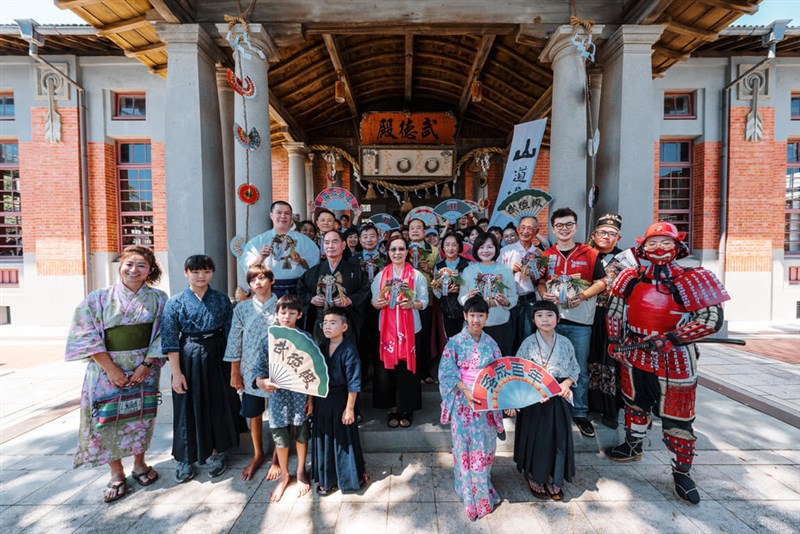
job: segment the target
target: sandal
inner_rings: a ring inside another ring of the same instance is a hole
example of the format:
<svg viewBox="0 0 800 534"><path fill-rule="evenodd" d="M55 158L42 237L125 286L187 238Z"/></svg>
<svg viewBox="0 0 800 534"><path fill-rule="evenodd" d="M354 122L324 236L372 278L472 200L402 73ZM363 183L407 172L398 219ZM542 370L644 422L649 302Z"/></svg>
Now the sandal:
<svg viewBox="0 0 800 534"><path fill-rule="evenodd" d="M543 487L541 491L535 489L532 482L528 480L528 486L533 496L539 499L544 500L548 500L551 496L547 489Z"/></svg>
<svg viewBox="0 0 800 534"><path fill-rule="evenodd" d="M316 489L316 493L321 496L325 496L329 495L333 493L339 488L335 485L328 489L326 489L320 485L318 484L317 483Z"/></svg>
<svg viewBox="0 0 800 534"><path fill-rule="evenodd" d="M130 476L140 485L145 487L151 485L159 479L159 474L151 465L146 471L138 473L133 471Z"/></svg>
<svg viewBox="0 0 800 534"><path fill-rule="evenodd" d="M400 416L399 425L400 427L405 428L412 426L413 422L413 412L405 412Z"/></svg>
<svg viewBox="0 0 800 534"><path fill-rule="evenodd" d="M388 414L387 425L390 428L398 428L400 425L400 418L398 413L395 412L391 412Z"/></svg>
<svg viewBox="0 0 800 534"><path fill-rule="evenodd" d="M437 385L439 382L434 378L430 376L426 377L427 378L422 379L422 383L428 385Z"/></svg>
<svg viewBox="0 0 800 534"><path fill-rule="evenodd" d="M126 495L127 495L128 486L125 478L121 479L111 479L103 493L103 501L106 503L110 503L120 499Z"/></svg>

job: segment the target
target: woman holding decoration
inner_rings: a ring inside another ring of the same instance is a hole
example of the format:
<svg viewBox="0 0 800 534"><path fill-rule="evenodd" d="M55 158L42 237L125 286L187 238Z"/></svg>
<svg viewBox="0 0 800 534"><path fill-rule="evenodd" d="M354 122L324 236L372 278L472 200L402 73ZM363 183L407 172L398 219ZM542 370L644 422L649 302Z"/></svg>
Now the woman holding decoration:
<svg viewBox="0 0 800 534"><path fill-rule="evenodd" d="M371 286L373 307L380 311L379 322L380 331L379 350L380 361L375 370L373 397L373 404L376 408L389 409L387 424L390 428L410 427L413 421L413 412L421 408L421 385L417 371L415 335L421 328L419 312L428 305L428 289L425 276L406 262L409 246L403 237L392 237L388 244L390 263L375 278Z"/></svg>

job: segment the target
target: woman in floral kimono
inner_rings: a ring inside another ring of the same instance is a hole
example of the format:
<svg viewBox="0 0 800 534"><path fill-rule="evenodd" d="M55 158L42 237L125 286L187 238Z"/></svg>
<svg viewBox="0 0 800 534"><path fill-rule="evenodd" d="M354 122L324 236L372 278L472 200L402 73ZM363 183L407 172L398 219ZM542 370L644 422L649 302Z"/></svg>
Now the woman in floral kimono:
<svg viewBox="0 0 800 534"><path fill-rule="evenodd" d="M474 411L472 393L475 380L479 372L489 364L502 356L496 342L483 331L490 312L486 301L479 296L473 296L464 303L464 316L466 323L464 329L449 340L442 355L439 368L440 393L442 397L441 414L441 423L451 425L452 449L456 492L462 498L469 518L475 520L492 512L500 497L491 482L491 469L496 448L497 435L504 431L501 411Z"/></svg>
<svg viewBox="0 0 800 534"><path fill-rule="evenodd" d="M151 249L139 246L126 247L120 258L120 282L108 288L92 292L76 309L67 341L65 361L88 361L81 397L79 444L74 460L74 468L87 464L93 467L108 464L111 472L111 479L103 495L104 502L111 502L123 497L128 489L122 461L123 457L134 456L132 478L142 486L150 485L158 479L158 473L145 462L145 453L150 444L155 424L155 416L98 428L96 419L93 415L96 400L119 394L125 388L158 390L160 371L163 361L160 348L160 320L168 296L162 291L150 287L158 282L162 272Z"/></svg>

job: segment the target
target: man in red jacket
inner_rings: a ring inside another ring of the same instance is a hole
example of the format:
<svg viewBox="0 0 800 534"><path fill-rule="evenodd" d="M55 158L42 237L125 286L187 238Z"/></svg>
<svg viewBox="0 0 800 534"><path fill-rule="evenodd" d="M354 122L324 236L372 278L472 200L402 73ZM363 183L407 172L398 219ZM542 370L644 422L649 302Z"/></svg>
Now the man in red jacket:
<svg viewBox="0 0 800 534"><path fill-rule="evenodd" d="M601 262L597 261L598 251L582 243L575 243L574 237L578 229L577 214L569 208L558 208L552 214L550 220L557 242L542 254L548 258L548 265L538 283L538 289L543 299L559 305L561 319L557 327L557 332L572 341L580 368L578 381L574 388L573 418L581 434L587 437L595 437L594 427L588 419L588 388L589 380L588 363L592 326L594 318L596 296L605 290L605 271Z"/></svg>

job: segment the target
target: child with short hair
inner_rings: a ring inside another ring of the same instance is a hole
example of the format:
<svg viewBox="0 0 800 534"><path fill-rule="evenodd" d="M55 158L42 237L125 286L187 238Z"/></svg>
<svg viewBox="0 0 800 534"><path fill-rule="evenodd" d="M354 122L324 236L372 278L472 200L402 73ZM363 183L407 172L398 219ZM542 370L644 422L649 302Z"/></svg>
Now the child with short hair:
<svg viewBox="0 0 800 534"><path fill-rule="evenodd" d="M224 361L231 362L230 385L235 391L242 391L240 415L249 419L251 437L253 442L254 456L241 475L242 480L250 480L264 460L262 422L262 415L266 407L266 393L254 385L256 367L260 358L260 351L262 344L267 338L269 326L275 324L276 305L277 299L272 292L274 273L261 263L249 267L246 278L253 297L235 306Z"/></svg>
<svg viewBox="0 0 800 534"><path fill-rule="evenodd" d="M313 404L310 396L300 393L278 388L269 378L269 357L267 339L263 343L255 375L254 386L270 394L268 408L269 421L281 472L281 479L270 498L271 503L280 500L291 481L291 477L288 470L289 447L293 437L296 444L298 463L296 475L299 487L298 496L303 496L311 489L305 469L307 450L310 433L308 417L312 412ZM302 315L302 303L296 295L285 295L276 302L278 325L290 328L298 328L297 324Z"/></svg>
<svg viewBox="0 0 800 534"><path fill-rule="evenodd" d="M164 308L161 330L162 352L168 356L172 372L173 406L173 456L179 464L174 475L177 483L189 481L195 474L192 464L207 461L211 478L221 475L226 470L225 455L228 450L239 445L239 432L246 426L239 414L239 396L229 387L230 365L223 360L227 336L230 329L232 312L230 299L224 294L209 287L215 268L213 260L207 255L192 255L185 261L184 268L189 287L169 299Z"/></svg>
<svg viewBox="0 0 800 534"><path fill-rule="evenodd" d="M322 327L325 340L320 347L327 362L329 381L329 392L326 398L316 398L313 416L313 435L312 468L317 485L316 490L319 495L329 495L338 488L344 491L356 491L365 485L367 479L358 430L355 420L355 403L361 387L361 377L360 360L356 346L352 339L343 337L348 328L347 315L343 308L333 307L324 312Z"/></svg>
<svg viewBox="0 0 800 534"><path fill-rule="evenodd" d="M516 357L530 360L544 368L560 383L561 391L557 396L521 409L517 410L514 451L514 457L518 470L524 474L533 496L545 500L551 498L556 501L564 500L563 485L565 480L569 482L575 473L575 466L571 423L572 419L571 404L566 399L570 397L570 387L576 384L580 370L573 346L569 339L554 332L560 319L558 305L548 301L536 301L532 307L534 333L522 342Z"/></svg>
<svg viewBox="0 0 800 534"><path fill-rule="evenodd" d="M463 310L465 325L461 331L449 339L442 355L439 367L439 381L442 400L440 423L450 424L451 432L455 487L456 492L463 501L468 518L473 521L492 512L500 498L491 481L491 469L495 452L498 433L504 431L501 411L474 411L473 387L478 374L482 369L502 356L497 343L484 330L489 314L489 305L479 294L466 300Z"/></svg>

